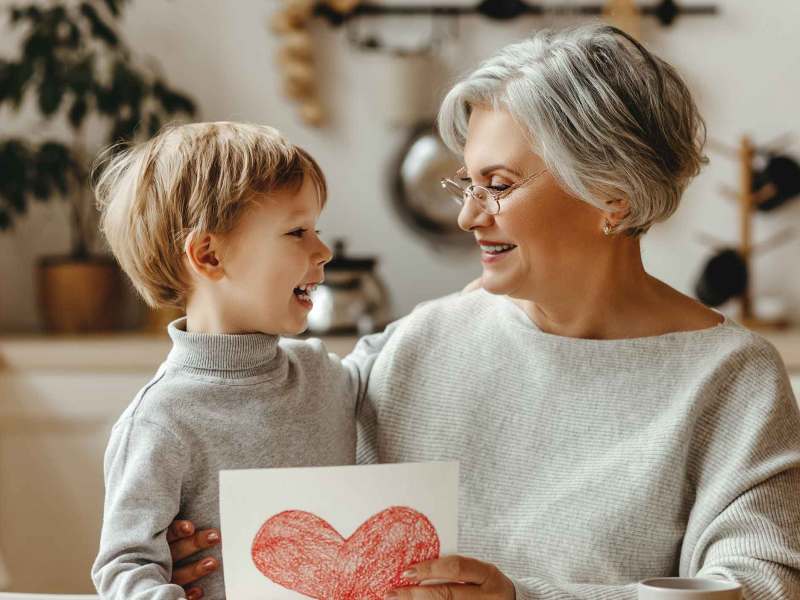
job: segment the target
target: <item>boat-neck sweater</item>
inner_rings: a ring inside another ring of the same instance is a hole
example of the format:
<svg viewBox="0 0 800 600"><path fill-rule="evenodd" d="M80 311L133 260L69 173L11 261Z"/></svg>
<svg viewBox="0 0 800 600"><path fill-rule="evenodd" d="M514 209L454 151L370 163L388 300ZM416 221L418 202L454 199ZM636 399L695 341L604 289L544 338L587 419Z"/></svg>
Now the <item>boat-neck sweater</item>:
<svg viewBox="0 0 800 600"><path fill-rule="evenodd" d="M346 360L361 369L363 380L359 403L359 462L460 461L459 553L494 564L514 582L518 600L635 600L637 581L654 576L717 577L741 582L748 600L786 600L800 598L800 416L781 357L766 340L729 319L712 328L630 339L604 340L565 337L542 332L512 300L480 290L428 302L381 333L364 338Z"/></svg>
<svg viewBox="0 0 800 600"><path fill-rule="evenodd" d="M174 600L186 598L182 587L170 583L172 562L165 535L174 518L190 519L198 529L219 528L219 470L228 469L347 465L355 462L356 431L355 418L357 381L336 356L328 353L320 340L300 341L262 334L226 334L186 333L186 319L179 319L167 327L174 346L152 380L138 394L113 427L104 460L106 492L100 547L91 575L101 597L107 600ZM205 599L224 600L223 567L201 580ZM200 555L222 559L219 545Z"/></svg>

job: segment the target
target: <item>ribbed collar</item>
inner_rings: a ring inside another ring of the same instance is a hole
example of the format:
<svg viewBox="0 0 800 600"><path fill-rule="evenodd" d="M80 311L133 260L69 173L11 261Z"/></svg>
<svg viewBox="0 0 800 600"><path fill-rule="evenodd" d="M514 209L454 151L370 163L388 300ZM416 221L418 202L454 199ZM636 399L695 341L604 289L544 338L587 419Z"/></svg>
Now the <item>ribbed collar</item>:
<svg viewBox="0 0 800 600"><path fill-rule="evenodd" d="M195 371L201 371L206 375L224 377L246 377L264 374L276 369L281 361L276 360L279 353L278 336L258 333L250 334L224 334L190 333L186 331L186 316L174 321L168 325L168 333L174 345L167 358L167 362Z"/></svg>

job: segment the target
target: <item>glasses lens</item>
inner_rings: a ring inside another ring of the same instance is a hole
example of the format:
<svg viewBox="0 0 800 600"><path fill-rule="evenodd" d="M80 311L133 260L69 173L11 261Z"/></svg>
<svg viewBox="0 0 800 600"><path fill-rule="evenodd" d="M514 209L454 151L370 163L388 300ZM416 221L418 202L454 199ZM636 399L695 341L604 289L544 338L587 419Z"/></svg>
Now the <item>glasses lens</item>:
<svg viewBox="0 0 800 600"><path fill-rule="evenodd" d="M464 202L464 189L450 179L442 179L441 182L442 187L448 194L451 199L460 206L462 206Z"/></svg>

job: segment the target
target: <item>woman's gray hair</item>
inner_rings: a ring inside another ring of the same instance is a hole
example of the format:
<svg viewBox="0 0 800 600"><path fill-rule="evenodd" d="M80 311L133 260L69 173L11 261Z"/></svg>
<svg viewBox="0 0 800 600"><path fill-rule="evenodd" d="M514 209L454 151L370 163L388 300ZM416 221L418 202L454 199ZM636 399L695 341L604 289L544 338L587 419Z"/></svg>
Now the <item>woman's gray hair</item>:
<svg viewBox="0 0 800 600"><path fill-rule="evenodd" d="M540 155L549 171L573 195L607 211L609 201L627 198L630 210L616 229L638 237L654 223L666 219L675 212L684 189L707 161L702 151L706 135L705 125L686 85L671 66L645 49L642 45L616 27L597 24L560 31L543 30L530 38L507 46L452 88L443 101L438 118L439 131L447 146L459 154L463 153L471 108L478 105L507 110L531 138L532 150Z"/></svg>

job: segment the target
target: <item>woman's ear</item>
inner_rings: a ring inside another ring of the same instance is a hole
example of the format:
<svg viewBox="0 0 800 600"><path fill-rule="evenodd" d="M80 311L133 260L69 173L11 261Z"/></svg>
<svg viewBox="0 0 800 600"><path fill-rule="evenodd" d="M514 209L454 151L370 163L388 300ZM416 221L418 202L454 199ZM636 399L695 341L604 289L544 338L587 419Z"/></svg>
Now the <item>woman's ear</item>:
<svg viewBox="0 0 800 600"><path fill-rule="evenodd" d="M628 216L629 212L629 204L627 199L606 200L606 205L608 206L608 210L603 212L603 225L607 223L613 228L617 226L622 220Z"/></svg>
<svg viewBox="0 0 800 600"><path fill-rule="evenodd" d="M224 276L224 272L220 252L221 240L218 236L204 232L192 232L187 237L184 248L185 257L192 272L201 277L216 282Z"/></svg>

